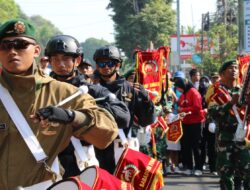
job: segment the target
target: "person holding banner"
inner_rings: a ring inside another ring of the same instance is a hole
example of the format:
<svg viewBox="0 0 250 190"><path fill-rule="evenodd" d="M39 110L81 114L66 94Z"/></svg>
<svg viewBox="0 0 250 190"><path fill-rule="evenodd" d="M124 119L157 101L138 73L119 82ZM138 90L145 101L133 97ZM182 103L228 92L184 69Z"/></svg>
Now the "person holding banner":
<svg viewBox="0 0 250 190"><path fill-rule="evenodd" d="M104 108L110 112L114 117L118 125L121 126L128 127L129 123L130 116L129 111L126 105L121 101L116 98L112 98L108 95L112 93L106 88L102 86L88 83L85 75L80 73L78 69L79 64L83 62L83 55L82 51L78 51L81 47L79 42L73 37L68 35L58 35L51 38L48 42L45 49L45 55L49 58L52 68L51 77L57 80L69 83L77 87L84 85L88 86L88 93L96 99L103 98L96 102L100 106ZM71 142L68 147L64 151L59 154L59 159L65 171L63 177L66 178L72 176L76 176L80 174L80 170L77 165L75 155L74 153L75 149ZM81 142L85 149L91 151L92 146L89 146L89 143L82 141Z"/></svg>
<svg viewBox="0 0 250 190"><path fill-rule="evenodd" d="M235 180L235 175L244 181L244 189L250 189L250 154L249 150L246 146L246 131L245 127L242 122L242 121L245 116L247 123L247 127L249 124L249 119L250 121L249 113L245 113L245 106L250 104L250 97L248 97L243 104L239 102L239 98L241 87L237 83L239 72L239 68L238 64L236 60L231 60L223 63L219 70L221 80L213 84L213 88L210 89L210 96L207 94L209 105L208 112L211 117L215 120L216 124L217 158L216 163L217 170L220 177L220 185L222 190L231 189L235 189L235 182L240 179Z"/></svg>
<svg viewBox="0 0 250 190"><path fill-rule="evenodd" d="M118 72L122 65L122 60L120 52L117 47L109 45L97 49L94 54L93 58L96 63L96 70L98 71L100 78L100 85L101 85L107 88L116 95L118 99L124 102L128 107L130 112L131 118L129 122L129 128L124 128L124 126L117 126L124 129L125 135L129 135L129 131L132 130L134 117L135 118L136 116L138 125L145 127L155 121L155 111L153 102L150 99L147 92L141 85L128 82L125 78L120 76ZM107 170L112 174L115 169L115 163L114 154L115 156L114 147L114 142L109 147L104 150L96 149L96 155L100 163L100 167ZM136 137L136 134L131 133L131 137ZM109 162L106 161L109 160Z"/></svg>
<svg viewBox="0 0 250 190"><path fill-rule="evenodd" d="M83 87L78 89L70 84L59 82L44 74L37 66L35 60L41 52L41 48L35 37L35 28L29 21L21 19L14 19L4 22L0 27L0 60L3 69L0 79L0 147L1 151L0 162L0 182L1 190L13 190L20 186L36 189L45 189L55 181L55 177L59 171L56 157L68 144L72 135L78 138L94 145L101 149L106 148L116 137L118 133L117 125L112 115L104 109L97 106L93 98L87 94L87 88ZM62 101L67 103L62 105ZM71 99L69 102L64 101Z"/></svg>

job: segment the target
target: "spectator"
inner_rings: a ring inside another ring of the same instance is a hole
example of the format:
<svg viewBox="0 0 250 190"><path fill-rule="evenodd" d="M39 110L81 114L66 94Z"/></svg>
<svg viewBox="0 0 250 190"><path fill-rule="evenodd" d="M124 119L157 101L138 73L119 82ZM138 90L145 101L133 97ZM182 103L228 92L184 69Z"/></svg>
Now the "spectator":
<svg viewBox="0 0 250 190"><path fill-rule="evenodd" d="M199 87L200 73L197 69L191 69L189 73L191 82L196 89L198 90Z"/></svg>
<svg viewBox="0 0 250 190"><path fill-rule="evenodd" d="M182 145L181 150L182 148L182 158L183 164L188 168L183 173L187 175L192 175L192 171L194 168L194 175L198 176L202 175L202 170L200 150L201 134L201 126L204 119L204 114L202 108L202 99L199 93L188 80L182 78L178 78L175 82L175 86L178 90L182 92L182 94L179 99L178 104L178 113L184 112L186 113L191 112L191 114L186 116L185 117L182 122L183 130ZM193 157L194 156L195 165L193 169Z"/></svg>

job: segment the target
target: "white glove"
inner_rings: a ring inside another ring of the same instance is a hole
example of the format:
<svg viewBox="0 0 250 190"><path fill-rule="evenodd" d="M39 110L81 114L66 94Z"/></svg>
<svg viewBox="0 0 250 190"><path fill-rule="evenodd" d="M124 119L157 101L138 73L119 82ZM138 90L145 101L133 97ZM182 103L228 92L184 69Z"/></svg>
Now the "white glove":
<svg viewBox="0 0 250 190"><path fill-rule="evenodd" d="M208 129L210 131L208 132L215 133L216 127L215 123L209 123Z"/></svg>

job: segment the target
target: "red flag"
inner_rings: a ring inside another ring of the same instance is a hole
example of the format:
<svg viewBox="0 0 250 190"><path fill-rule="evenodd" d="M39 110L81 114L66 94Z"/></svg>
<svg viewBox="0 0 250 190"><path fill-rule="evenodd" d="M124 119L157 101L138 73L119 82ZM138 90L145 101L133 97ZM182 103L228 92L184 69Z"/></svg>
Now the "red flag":
<svg viewBox="0 0 250 190"><path fill-rule="evenodd" d="M250 63L250 55L246 56L240 56L237 58L239 62L239 83L242 84L243 84L247 69L247 68Z"/></svg>
<svg viewBox="0 0 250 190"><path fill-rule="evenodd" d="M158 116L158 120L157 118L159 124L162 128L164 132L167 132L169 128L165 120L162 116Z"/></svg>
<svg viewBox="0 0 250 190"><path fill-rule="evenodd" d="M162 171L161 173L162 167L161 162L142 153L128 148L126 149L125 149L117 165L115 172L115 176L119 178L120 179L132 184L136 190L161 190L164 184L163 181Z"/></svg>
<svg viewBox="0 0 250 190"><path fill-rule="evenodd" d="M150 97L152 101L157 102L161 97L162 90L164 79L164 77L166 82L166 77L167 67L166 61L168 58L170 50L170 48L166 47L162 47L157 50L145 51L137 51L136 54L136 69L137 81L141 84L145 86L143 87L147 89L150 91L156 91L158 92L158 96L156 97L149 93Z"/></svg>
<svg viewBox="0 0 250 190"><path fill-rule="evenodd" d="M183 134L182 126L182 122L181 119L179 119L173 122L168 124L169 128L167 135L167 139L172 142L175 143L179 141Z"/></svg>

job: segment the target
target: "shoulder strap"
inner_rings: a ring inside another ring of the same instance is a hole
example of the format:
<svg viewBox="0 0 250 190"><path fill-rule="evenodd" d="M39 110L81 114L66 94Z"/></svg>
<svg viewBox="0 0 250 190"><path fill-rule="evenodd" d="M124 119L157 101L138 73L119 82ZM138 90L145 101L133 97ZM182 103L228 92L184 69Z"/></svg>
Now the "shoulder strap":
<svg viewBox="0 0 250 190"><path fill-rule="evenodd" d="M4 106L15 125L20 133L26 144L35 158L37 162L39 162L44 161L47 157L39 142L30 127L20 110L14 101L8 90L5 88L0 84L0 98Z"/></svg>

